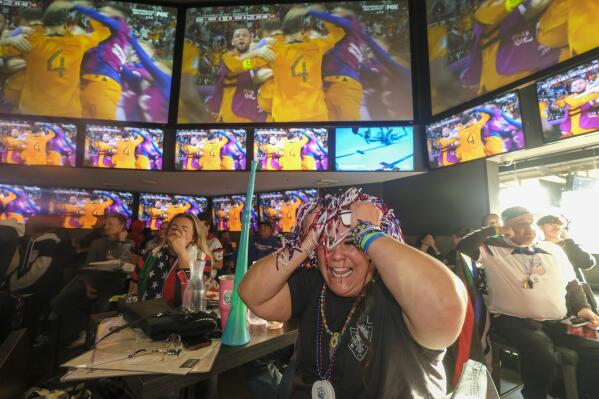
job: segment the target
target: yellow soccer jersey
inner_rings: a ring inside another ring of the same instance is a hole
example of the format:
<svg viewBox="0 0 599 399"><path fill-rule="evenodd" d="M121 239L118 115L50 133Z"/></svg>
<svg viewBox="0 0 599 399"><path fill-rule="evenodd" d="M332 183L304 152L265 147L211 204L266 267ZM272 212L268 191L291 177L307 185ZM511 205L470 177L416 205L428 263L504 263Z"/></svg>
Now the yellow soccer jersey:
<svg viewBox="0 0 599 399"><path fill-rule="evenodd" d="M569 112L569 116L571 119L571 135L578 135L594 131L597 129L582 128L580 125L581 111L581 107L585 104L595 100L599 99L599 93L591 93L583 96L577 95L573 95L567 96L564 100L565 104L570 106Z"/></svg>
<svg viewBox="0 0 599 399"><path fill-rule="evenodd" d="M183 205L179 205L175 206L171 204L170 203L167 207L166 216L166 221L170 221L177 215L186 212L189 208L190 210L191 206L188 202Z"/></svg>
<svg viewBox="0 0 599 399"><path fill-rule="evenodd" d="M49 132L43 135L37 136L32 134L28 134L26 141L26 148L22 153L22 157L25 164L30 165L45 165L47 162L47 158L46 149L48 141L55 137L55 132Z"/></svg>
<svg viewBox="0 0 599 399"><path fill-rule="evenodd" d="M98 158L98 165L95 165L102 168L111 166L105 164L106 157L108 157L112 155L112 151L116 148L111 144L103 142L98 142L93 145L98 149L99 153Z"/></svg>
<svg viewBox="0 0 599 399"><path fill-rule="evenodd" d="M158 222L162 220L166 213L163 209L157 208L150 208L146 211L150 214L151 219L150 226L151 231L152 230L157 230L159 229Z"/></svg>
<svg viewBox="0 0 599 399"><path fill-rule="evenodd" d="M11 136L1 138L6 148L6 158L5 163L12 164L17 163L13 159L15 152L20 152L22 148L22 142L20 139L11 137Z"/></svg>
<svg viewBox="0 0 599 399"><path fill-rule="evenodd" d="M37 30L28 39L32 46L31 50L20 55L27 61L26 74L19 103L19 111L24 114L47 115L69 117L81 117L80 84L80 68L85 52L110 36L110 29L100 24L90 35L74 35L68 32L63 35L46 35L45 30ZM17 55L19 51L11 51L12 55Z"/></svg>
<svg viewBox="0 0 599 399"><path fill-rule="evenodd" d="M285 139L283 144L283 148L282 155L280 159L280 163L282 170L302 170L302 166L301 153L302 148L309 140L304 136L299 140L291 140Z"/></svg>
<svg viewBox="0 0 599 399"><path fill-rule="evenodd" d="M443 137L438 140L438 144L441 146L442 158L442 166L446 166L449 165L456 163L448 159L448 151L450 150L450 146L455 143L457 139L453 137Z"/></svg>
<svg viewBox="0 0 599 399"><path fill-rule="evenodd" d="M445 57L447 54L447 29L446 25L440 24L438 25L433 25L428 27L428 44L429 60L432 61L439 58Z"/></svg>
<svg viewBox="0 0 599 399"><path fill-rule="evenodd" d="M243 203L239 204L236 204L230 207L228 211L228 225L229 231L241 231L242 224L241 221L241 213L244 207Z"/></svg>
<svg viewBox="0 0 599 399"><path fill-rule="evenodd" d="M135 150L136 146L140 144L144 139L138 135L134 140L126 139L121 139L117 141L116 148L116 152L113 161L116 168L126 168L135 169Z"/></svg>
<svg viewBox="0 0 599 399"><path fill-rule="evenodd" d="M185 154L184 167L183 165L184 170L198 170L198 167L194 165L193 161L197 154L201 153L203 151L203 147L199 145L194 145L188 144L182 147Z"/></svg>
<svg viewBox="0 0 599 399"><path fill-rule="evenodd" d="M568 6L568 40L572 55L581 54L591 50L599 46L599 36L597 33L596 20L599 15L599 2L596 0L567 0Z"/></svg>
<svg viewBox="0 0 599 399"><path fill-rule="evenodd" d="M290 232L294 226L296 222L296 214L298 207L302 204L301 200L296 198L293 202L289 204L284 202L281 206L281 215L280 224L282 232Z"/></svg>
<svg viewBox="0 0 599 399"><path fill-rule="evenodd" d="M204 151L203 155L200 159L200 165L203 170L221 170L221 159L220 154L222 147L229 141L225 138L221 138L217 141L204 140Z"/></svg>
<svg viewBox="0 0 599 399"><path fill-rule="evenodd" d="M485 156L484 147L482 140L481 130L490 117L484 112L481 120L467 127L463 127L458 130L459 146L456 151L456 154L462 162L465 161L481 158Z"/></svg>

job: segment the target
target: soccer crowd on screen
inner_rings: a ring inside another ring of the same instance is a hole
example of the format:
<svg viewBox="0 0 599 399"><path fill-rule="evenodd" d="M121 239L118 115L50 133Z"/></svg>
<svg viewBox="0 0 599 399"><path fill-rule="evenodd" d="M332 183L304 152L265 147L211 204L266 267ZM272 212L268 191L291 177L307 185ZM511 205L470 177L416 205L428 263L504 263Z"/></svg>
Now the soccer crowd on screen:
<svg viewBox="0 0 599 399"><path fill-rule="evenodd" d="M0 108L2 112L63 117L81 117L93 119L167 122L176 18L149 20L132 12L134 8L124 3L97 4L97 9L92 6L63 1L57 1L43 8L41 3L33 3L31 8L3 8L0 17L0 55L2 59L2 89Z"/></svg>

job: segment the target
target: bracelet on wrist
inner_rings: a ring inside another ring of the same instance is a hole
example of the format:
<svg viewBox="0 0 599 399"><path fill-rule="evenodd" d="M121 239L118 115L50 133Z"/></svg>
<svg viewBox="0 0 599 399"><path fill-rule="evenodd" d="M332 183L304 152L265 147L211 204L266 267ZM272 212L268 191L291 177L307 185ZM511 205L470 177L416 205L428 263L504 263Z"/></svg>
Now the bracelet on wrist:
<svg viewBox="0 0 599 399"><path fill-rule="evenodd" d="M361 249L366 253L368 250L371 244L378 239L379 239L386 236L383 232L376 232L368 235L364 242L364 245L361 246Z"/></svg>

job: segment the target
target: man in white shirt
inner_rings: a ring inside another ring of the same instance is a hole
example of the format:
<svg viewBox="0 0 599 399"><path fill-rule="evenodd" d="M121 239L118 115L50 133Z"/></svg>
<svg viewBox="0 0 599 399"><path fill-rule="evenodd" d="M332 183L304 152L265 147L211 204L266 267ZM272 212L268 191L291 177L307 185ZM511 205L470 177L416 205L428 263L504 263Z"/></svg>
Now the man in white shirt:
<svg viewBox="0 0 599 399"><path fill-rule="evenodd" d="M203 213L198 216L200 223L200 227L202 232L206 238L207 244L212 254L212 261L210 267L207 263L204 270L205 274L209 273L212 278L216 277L217 271L223 268L223 255L224 251L221 243L211 231L212 220L208 213Z"/></svg>
<svg viewBox="0 0 599 399"><path fill-rule="evenodd" d="M573 268L563 250L553 242L537 241L533 215L524 207L512 207L502 213L504 227L489 227L473 233L460 242L458 250L478 261L486 272L488 287L487 307L492 316L492 328L520 352L521 370L524 387L522 394L527 399L546 399L555 375L555 355L554 344L570 347L580 353L581 362L578 367L579 373L580 390L594 398L599 397L599 389L597 381L599 358L599 342L566 335L560 320L568 316L566 301L578 316L587 318L594 326L599 326L599 318L590 308L583 290L576 278Z"/></svg>

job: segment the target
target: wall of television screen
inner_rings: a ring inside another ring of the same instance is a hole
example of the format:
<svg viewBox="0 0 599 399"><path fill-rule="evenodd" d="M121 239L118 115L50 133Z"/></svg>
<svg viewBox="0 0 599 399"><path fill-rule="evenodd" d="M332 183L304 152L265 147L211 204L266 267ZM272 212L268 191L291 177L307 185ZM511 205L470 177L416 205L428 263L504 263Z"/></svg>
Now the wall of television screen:
<svg viewBox="0 0 599 399"><path fill-rule="evenodd" d="M72 229L90 229L95 227L107 213L118 213L126 217L129 223L136 217L150 230L159 230L162 225L181 213L191 213L198 216L212 209L212 220L215 230L237 232L241 231L246 200L244 195L217 196L209 198L201 196L154 193L138 193L70 188L48 188L36 186L0 184L0 219L14 218L22 224L32 217L44 216L45 222L57 227ZM296 223L296 212L300 205L318 197L317 189L299 189L280 192L261 193L254 195L250 215L251 230L257 231L259 221L269 221L276 232L289 233ZM134 214L133 204L136 198L140 206Z"/></svg>

